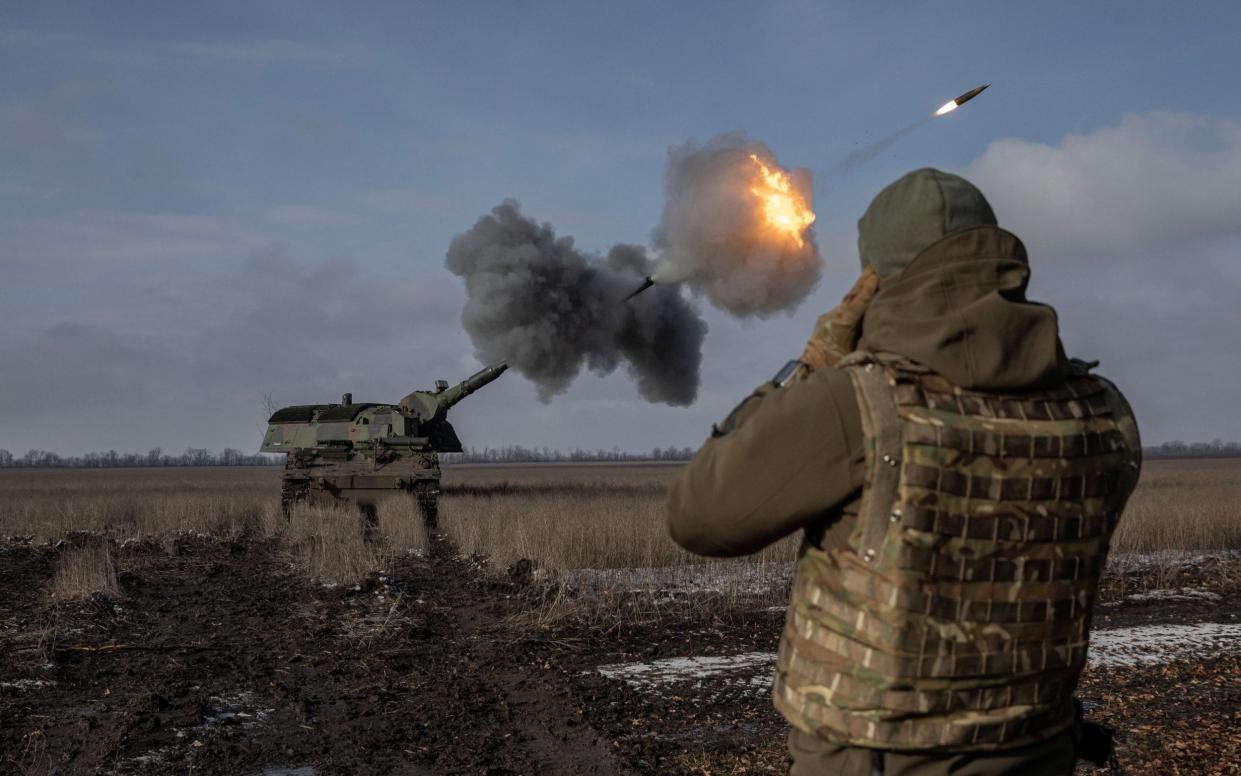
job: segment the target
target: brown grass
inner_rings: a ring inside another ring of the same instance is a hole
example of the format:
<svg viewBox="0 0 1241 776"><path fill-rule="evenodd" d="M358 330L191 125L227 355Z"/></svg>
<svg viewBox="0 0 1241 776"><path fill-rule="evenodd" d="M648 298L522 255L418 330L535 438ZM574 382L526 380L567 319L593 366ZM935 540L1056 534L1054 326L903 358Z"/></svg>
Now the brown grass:
<svg viewBox="0 0 1241 776"><path fill-rule="evenodd" d="M251 531L260 536L282 536L308 575L330 581L356 580L396 555L426 550L427 538L413 501L396 497L377 508L376 523L368 532L352 510L313 513L289 525L278 510L279 470L210 468L205 469L0 471L0 536L27 536L44 543L83 531L101 534L115 542L142 537L172 538L186 532L228 537ZM523 558L576 586L631 587L645 573L653 589L662 584L712 586L705 560L686 554L667 538L662 511L664 492L679 468L674 465L534 465L530 466L458 466L445 469L441 525L464 554L482 556L492 573L502 574ZM1190 552L1241 548L1241 459L1149 461L1113 542L1113 556L1131 553ZM753 591L765 577L774 590L784 582L798 541L791 537L753 558L717 564L720 579L743 575L742 588ZM592 576L572 572L593 569Z"/></svg>
<svg viewBox="0 0 1241 776"><path fill-rule="evenodd" d="M286 520L279 506L279 470L235 467L196 469L66 470L0 471L0 536L28 537L41 544L89 533L119 544L131 539L155 538L171 548L179 535L196 534L228 539L246 533L263 537L281 537L298 567L314 579L339 584L355 584L393 556L426 551L428 541L421 514L410 496L394 496L378 505L374 529L366 527L358 510L351 506L306 508ZM76 589L77 579L66 572L65 590ZM82 559L83 572L92 570Z"/></svg>
<svg viewBox="0 0 1241 776"><path fill-rule="evenodd" d="M525 557L548 569L608 569L632 567L672 567L705 562L685 553L666 538L661 503L668 482L676 475L677 466L532 466L528 467L452 467L446 471L442 526L464 553L484 555L499 572ZM1149 461L1113 540L1113 554L1241 549L1241 459ZM778 564L793 560L797 543L785 541L753 559Z"/></svg>
<svg viewBox="0 0 1241 776"><path fill-rule="evenodd" d="M1159 460L1146 462L1139 485L1128 505L1113 539L1113 553L1147 553L1171 550L1204 551L1241 548L1241 459L1189 459L1185 460Z"/></svg>
<svg viewBox="0 0 1241 776"><path fill-rule="evenodd" d="M391 496L380 501L376 506L376 527L381 538L385 554L393 556L405 555L410 553L425 554L428 548L428 537L422 513L415 500L410 496L402 494Z"/></svg>
<svg viewBox="0 0 1241 776"><path fill-rule="evenodd" d="M479 556L488 572L501 577L518 572L520 561L532 561L544 595L533 624L548 625L567 619L612 622L656 619L669 607L684 615L688 602L717 617L784 601L799 537L790 537L751 557L721 562L694 556L672 542L665 527L664 502L666 483L674 470L612 472L596 469L574 471L561 480L548 479L548 471L520 472L512 480L497 480L493 472L482 472L484 481L450 484L440 510L440 526L464 555Z"/></svg>
<svg viewBox="0 0 1241 776"><path fill-rule="evenodd" d="M395 557L412 553L426 553L428 540L421 512L413 498L405 495L394 495L379 502L371 515L348 503L314 503L297 505L291 512L281 538L296 566L309 577L322 583L348 585L357 584L393 561Z"/></svg>
<svg viewBox="0 0 1241 776"><path fill-rule="evenodd" d="M167 538L180 533L201 533L225 537L251 530L267 536L279 529L279 471L241 467L196 469L68 470L0 471L0 536L25 536L40 542L54 541L72 533L84 531L104 534L117 541L145 537Z"/></svg>
<svg viewBox="0 0 1241 776"><path fill-rule="evenodd" d="M520 488L501 496L448 496L440 509L443 528L463 554L486 556L492 565L503 570L522 559L530 559L543 568L556 570L646 568L704 564L708 560L688 553L670 541L665 526L663 493L658 491L632 495L621 486L616 492L576 493L574 486L564 486L560 492L523 494ZM784 542L771 546L750 560L785 563L795 560L796 543Z"/></svg>
<svg viewBox="0 0 1241 776"><path fill-rule="evenodd" d="M461 495L460 491L471 488L505 486L529 489L544 486L559 488L570 486L579 491L589 491L593 489L626 489L663 491L681 469L681 464L588 464L577 464L456 465L444 468L442 488L448 495Z"/></svg>
<svg viewBox="0 0 1241 776"><path fill-rule="evenodd" d="M79 547L68 547L59 556L49 590L50 598L56 602L65 602L101 595L118 599L121 594L110 546L107 541L95 541Z"/></svg>
<svg viewBox="0 0 1241 776"><path fill-rule="evenodd" d="M554 585L540 616L551 620L582 615L583 601L590 602L591 615L613 616L618 605L657 612L669 592L718 593L694 597L711 601L716 610L784 603L790 563L796 556L797 537L790 537L754 557L714 564L685 553L666 537L662 498L677 467L546 466L517 468L452 468L446 473L441 525L463 554L481 556L488 571L502 577L522 559L531 560ZM1153 571L1126 585L1159 586L1184 552L1241 549L1241 460L1149 461L1114 540L1113 557L1152 552L1167 553L1153 560Z"/></svg>
<svg viewBox="0 0 1241 776"><path fill-rule="evenodd" d="M351 505L304 504L296 506L290 513L287 530L282 537L299 569L312 579L327 584L357 584L379 568L379 558L375 547L366 540L366 519L356 507Z"/></svg>

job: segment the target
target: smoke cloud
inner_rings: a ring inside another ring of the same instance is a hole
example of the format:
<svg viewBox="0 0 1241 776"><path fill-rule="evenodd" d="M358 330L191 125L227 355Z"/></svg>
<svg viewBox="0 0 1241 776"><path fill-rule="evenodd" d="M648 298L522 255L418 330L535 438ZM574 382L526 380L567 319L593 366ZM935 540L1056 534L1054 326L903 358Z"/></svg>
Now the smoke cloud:
<svg viewBox="0 0 1241 776"><path fill-rule="evenodd" d="M772 228L756 188L763 184L762 166L785 176L792 204L803 205L813 221L811 176L808 170L781 168L767 145L738 132L720 135L701 145L693 141L669 150L665 171L666 201L661 222L652 236L662 260L654 278L662 282L682 281L713 304L735 315L766 317L778 311L790 310L813 290L820 277L822 265L813 229L807 225L791 232Z"/></svg>
<svg viewBox="0 0 1241 776"><path fill-rule="evenodd" d="M645 400L686 406L696 399L705 323L676 287L655 287L626 303L621 302L654 268L643 247L622 244L613 247L605 258L578 251L571 236L558 237L550 224L540 224L522 214L516 200L506 200L453 240L447 253L446 268L465 280L468 298L462 319L480 360L490 364L503 360L536 384L544 401L565 390L584 367L597 374L609 374L624 363Z"/></svg>

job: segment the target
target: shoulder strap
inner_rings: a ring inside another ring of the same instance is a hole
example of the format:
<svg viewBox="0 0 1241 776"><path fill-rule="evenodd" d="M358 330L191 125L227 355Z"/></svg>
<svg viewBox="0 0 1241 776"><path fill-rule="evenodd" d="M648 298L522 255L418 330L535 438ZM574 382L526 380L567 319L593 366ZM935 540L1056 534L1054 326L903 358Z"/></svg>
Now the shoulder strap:
<svg viewBox="0 0 1241 776"><path fill-rule="evenodd" d="M860 357L845 366L853 381L859 405L866 445L867 477L859 512L858 526L851 541L860 557L868 563L873 563L880 554L891 521L898 520L900 516L893 512L899 488L902 446L902 425L898 416L892 388L893 379L889 370L876 359Z"/></svg>
<svg viewBox="0 0 1241 776"><path fill-rule="evenodd" d="M1108 380L1097 375L1091 375L1105 386L1105 397L1116 423L1124 438L1126 453L1117 494L1120 500L1115 509L1114 520L1119 520L1121 511L1128 498L1136 487L1140 474L1143 456L1140 436L1135 417L1127 400L1115 385Z"/></svg>

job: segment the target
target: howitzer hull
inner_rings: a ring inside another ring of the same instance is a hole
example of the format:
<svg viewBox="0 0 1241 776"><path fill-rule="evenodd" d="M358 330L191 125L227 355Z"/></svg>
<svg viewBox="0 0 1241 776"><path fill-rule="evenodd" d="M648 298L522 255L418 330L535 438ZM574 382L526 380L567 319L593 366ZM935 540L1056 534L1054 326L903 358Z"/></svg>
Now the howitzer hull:
<svg viewBox="0 0 1241 776"><path fill-rule="evenodd" d="M417 504L428 527L435 528L437 521L441 471L437 453L432 449L409 451L377 458L368 451L341 451L330 454L292 454L287 457L282 478L282 505L287 513L296 503L354 503L365 512L372 513L386 501L396 498L412 498Z"/></svg>
<svg viewBox="0 0 1241 776"><path fill-rule="evenodd" d="M398 404L353 403L351 394L344 395L340 404L300 405L281 408L270 417L261 452L287 454L282 483L282 503L286 512L296 502L309 500L353 502L372 514L386 497L411 497L417 502L429 527L436 523L440 476L439 453L462 452L461 442L446 416L449 409L467 396L498 378L508 367L503 363L484 369L453 387L441 382L437 391L414 391Z"/></svg>

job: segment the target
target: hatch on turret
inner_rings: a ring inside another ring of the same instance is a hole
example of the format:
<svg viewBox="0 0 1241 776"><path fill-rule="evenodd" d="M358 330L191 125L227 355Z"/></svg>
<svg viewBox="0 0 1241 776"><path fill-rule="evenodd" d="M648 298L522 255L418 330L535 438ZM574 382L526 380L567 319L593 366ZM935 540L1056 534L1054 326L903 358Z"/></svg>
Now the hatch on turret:
<svg viewBox="0 0 1241 776"><path fill-rule="evenodd" d="M282 408L275 411L269 419L268 423L304 423L311 422L316 412L329 408L334 405L297 405Z"/></svg>
<svg viewBox="0 0 1241 776"><path fill-rule="evenodd" d="M373 403L356 403L345 405L332 405L318 416L317 422L351 422L368 409L382 405Z"/></svg>

